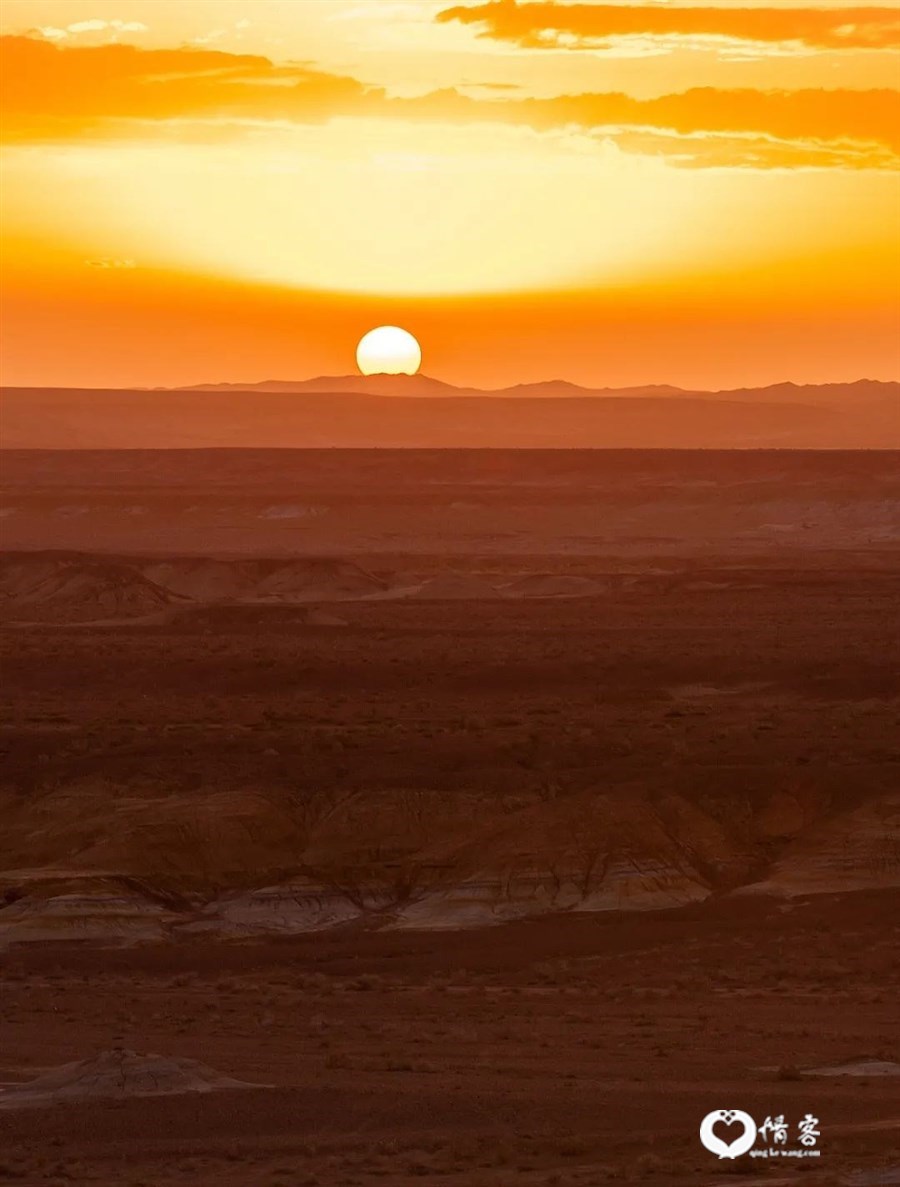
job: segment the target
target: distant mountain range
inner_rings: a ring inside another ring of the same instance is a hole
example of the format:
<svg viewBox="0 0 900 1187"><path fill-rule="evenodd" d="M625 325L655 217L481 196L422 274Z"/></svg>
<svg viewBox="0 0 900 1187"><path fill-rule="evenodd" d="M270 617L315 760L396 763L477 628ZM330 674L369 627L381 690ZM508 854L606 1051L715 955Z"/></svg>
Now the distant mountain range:
<svg viewBox="0 0 900 1187"><path fill-rule="evenodd" d="M457 387L426 376L356 376L289 381L270 380L255 384L210 384L178 389L95 389L5 388L0 395L0 445L6 448L88 449L181 448L703 448L900 449L900 383L863 380L854 383L800 386L790 383L720 392L688 391L664 385L618 389L587 389L561 380L488 391Z"/></svg>
<svg viewBox="0 0 900 1187"><path fill-rule="evenodd" d="M425 397L477 397L514 398L535 397L540 398L614 396L647 396L677 394L681 389L667 385L648 385L639 387L591 389L563 380L551 380L496 389L483 389L453 385L426 375L390 375L382 374L367 376L356 374L345 376L324 376L301 380L267 380L254 383L208 383L164 390L197 391L238 391L316 393L350 393L382 396Z"/></svg>
<svg viewBox="0 0 900 1187"><path fill-rule="evenodd" d="M494 389L457 386L426 375L378 375L366 376L356 374L344 376L323 376L300 380L267 380L251 383L222 382L154 389L160 391L195 391L297 393L348 393L398 397L444 397L541 398L706 397L720 399L751 399L756 402L839 403L845 400L867 400L886 395L897 395L898 384L864 379L855 382L818 385L799 385L787 382L760 388L745 388L714 391L687 389L665 384L655 384L617 388L590 388L563 380L549 380Z"/></svg>

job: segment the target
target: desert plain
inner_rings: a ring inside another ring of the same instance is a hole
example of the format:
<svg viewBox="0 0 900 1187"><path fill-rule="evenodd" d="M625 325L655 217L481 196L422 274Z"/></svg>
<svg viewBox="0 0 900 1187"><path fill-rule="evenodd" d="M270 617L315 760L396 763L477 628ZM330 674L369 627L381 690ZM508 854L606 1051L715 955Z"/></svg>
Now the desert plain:
<svg viewBox="0 0 900 1187"><path fill-rule="evenodd" d="M2 773L0 855L0 1181L39 1185L353 1187L421 1182L454 1187L747 1184L870 1187L900 1182L897 997L900 986L900 646L900 457L891 451L317 450L6 450L2 478ZM721 1108L786 1122L788 1140L770 1157L719 1159L699 1142L702 1117ZM791 1157L800 1124L817 1119L816 1156Z"/></svg>

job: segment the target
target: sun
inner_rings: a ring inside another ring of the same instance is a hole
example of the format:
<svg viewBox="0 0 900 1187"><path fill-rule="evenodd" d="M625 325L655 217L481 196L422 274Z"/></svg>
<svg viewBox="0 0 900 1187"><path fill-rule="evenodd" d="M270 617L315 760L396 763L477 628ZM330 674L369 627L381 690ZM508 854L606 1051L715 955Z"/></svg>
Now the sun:
<svg viewBox="0 0 900 1187"><path fill-rule="evenodd" d="M421 349L415 337L400 327L385 325L370 330L359 341L356 354L358 368L363 375L382 374L401 374L414 375L419 369L422 358Z"/></svg>

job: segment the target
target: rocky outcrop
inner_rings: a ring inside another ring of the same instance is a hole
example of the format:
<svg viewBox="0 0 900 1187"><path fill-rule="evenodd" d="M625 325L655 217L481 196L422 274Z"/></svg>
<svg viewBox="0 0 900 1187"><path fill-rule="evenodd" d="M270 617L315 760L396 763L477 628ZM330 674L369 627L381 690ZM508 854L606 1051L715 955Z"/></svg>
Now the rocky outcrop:
<svg viewBox="0 0 900 1187"><path fill-rule="evenodd" d="M550 913L661 910L731 893L812 894L900 885L898 850L900 801L887 795L836 811L825 797L782 791L721 817L676 793L654 793L638 786L504 801L495 797L405 790L307 795L229 791L137 795L100 785L55 790L10 812L4 843L6 872L0 878L0 945L75 939L113 944L154 943L177 937L235 938L317 931L339 926L425 930L479 927Z"/></svg>
<svg viewBox="0 0 900 1187"><path fill-rule="evenodd" d="M195 1060L140 1053L122 1048L114 1048L87 1059L62 1065L26 1082L0 1084L0 1109L47 1106L68 1100L162 1096L264 1087L228 1077Z"/></svg>
<svg viewBox="0 0 900 1187"><path fill-rule="evenodd" d="M335 558L300 558L289 560L222 560L200 557L176 557L163 560L113 559L74 553L8 553L0 558L0 607L7 618L23 621L84 622L147 618L173 607L214 607L221 604L266 603L283 604L342 601L384 594L387 583L353 562Z"/></svg>
<svg viewBox="0 0 900 1187"><path fill-rule="evenodd" d="M130 945L162 942L168 938L171 925L178 919L178 913L124 878L92 872L82 876L50 869L8 871L4 874L0 895L0 949L19 943L53 943L83 941L109 946Z"/></svg>
<svg viewBox="0 0 900 1187"><path fill-rule="evenodd" d="M126 564L89 560L38 560L34 562L20 559L0 564L0 595L3 610L12 617L58 618L67 621L86 621L147 616L179 602L179 595L151 580L137 569Z"/></svg>
<svg viewBox="0 0 900 1187"><path fill-rule="evenodd" d="M853 808L804 823L797 806L786 805L789 820L780 826L786 829L792 816L794 825L790 841L763 879L741 888L741 893L773 893L787 896L884 888L900 886L900 794L895 793L873 798Z"/></svg>
<svg viewBox="0 0 900 1187"><path fill-rule="evenodd" d="M527 598L587 597L597 596L609 592L613 584L611 580L603 581L577 575L548 573L550 574L528 574L517 579L504 587L504 593L508 596Z"/></svg>

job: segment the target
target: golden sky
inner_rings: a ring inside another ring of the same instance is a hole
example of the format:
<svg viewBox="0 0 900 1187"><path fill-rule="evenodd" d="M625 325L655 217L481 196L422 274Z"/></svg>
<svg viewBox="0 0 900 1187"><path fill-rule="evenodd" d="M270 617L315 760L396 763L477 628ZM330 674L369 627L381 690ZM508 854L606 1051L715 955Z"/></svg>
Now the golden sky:
<svg viewBox="0 0 900 1187"><path fill-rule="evenodd" d="M421 340L425 372L453 381L490 386L552 377L605 386L663 382L708 387L900 377L900 8L847 2L766 0L618 3L413 0L4 0L1 10L3 383L114 386L289 378L352 372L357 338L375 324L403 324Z"/></svg>

